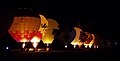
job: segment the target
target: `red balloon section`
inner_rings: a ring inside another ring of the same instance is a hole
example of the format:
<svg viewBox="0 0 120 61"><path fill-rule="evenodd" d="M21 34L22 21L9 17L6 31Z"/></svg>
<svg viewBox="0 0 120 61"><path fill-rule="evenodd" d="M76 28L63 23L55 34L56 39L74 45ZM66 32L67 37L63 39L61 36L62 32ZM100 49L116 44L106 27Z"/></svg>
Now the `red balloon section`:
<svg viewBox="0 0 120 61"><path fill-rule="evenodd" d="M21 41L23 37L22 36L21 38L22 34L20 31L16 31L14 34L11 30L10 33L15 40L17 40L17 42L21 42ZM30 40L31 40L36 33L35 31L32 31L30 34L29 30L25 30L24 32L25 32L24 38L28 40ZM29 42L30 41L28 41L28 42Z"/></svg>

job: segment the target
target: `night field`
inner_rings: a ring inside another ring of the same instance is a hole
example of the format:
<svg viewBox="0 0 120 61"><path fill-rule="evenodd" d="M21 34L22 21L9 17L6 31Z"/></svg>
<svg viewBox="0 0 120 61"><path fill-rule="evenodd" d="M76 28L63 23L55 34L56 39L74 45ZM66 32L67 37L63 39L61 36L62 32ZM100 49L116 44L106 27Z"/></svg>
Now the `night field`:
<svg viewBox="0 0 120 61"><path fill-rule="evenodd" d="M112 60L116 60L115 61L120 59L118 58L120 53L119 53L117 49L73 49L75 50L69 49L69 50L67 49L65 50L55 50L47 51L33 52L8 52L0 54L0 60L4 61L5 60L11 60L18 61L18 60L22 61L26 61L28 60L33 61L40 60L38 61L43 60L51 60L49 61L53 60L57 61L66 60L70 60L74 61L75 60L79 61L83 60L88 61L86 60L95 61Z"/></svg>

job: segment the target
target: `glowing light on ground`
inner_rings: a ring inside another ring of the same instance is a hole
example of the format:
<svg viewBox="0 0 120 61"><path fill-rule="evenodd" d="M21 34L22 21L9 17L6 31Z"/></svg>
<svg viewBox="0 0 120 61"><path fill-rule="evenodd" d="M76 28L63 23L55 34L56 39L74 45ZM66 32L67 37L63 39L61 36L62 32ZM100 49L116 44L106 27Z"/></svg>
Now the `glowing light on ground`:
<svg viewBox="0 0 120 61"><path fill-rule="evenodd" d="M76 48L76 45L72 46L75 48Z"/></svg>
<svg viewBox="0 0 120 61"><path fill-rule="evenodd" d="M67 45L65 45L65 48L67 48Z"/></svg>
<svg viewBox="0 0 120 61"><path fill-rule="evenodd" d="M9 48L10 47L6 47L7 51Z"/></svg>
<svg viewBox="0 0 120 61"><path fill-rule="evenodd" d="M98 45L97 48L99 48Z"/></svg>
<svg viewBox="0 0 120 61"><path fill-rule="evenodd" d="M51 48L46 48L46 51L49 51L50 49Z"/></svg>
<svg viewBox="0 0 120 61"><path fill-rule="evenodd" d="M33 45L34 48L36 48L38 44L37 42L34 42Z"/></svg>
<svg viewBox="0 0 120 61"><path fill-rule="evenodd" d="M32 43L34 48L36 48L39 42L40 42L40 38L39 38L36 36L34 36L31 40Z"/></svg>
<svg viewBox="0 0 120 61"><path fill-rule="evenodd" d="M48 47L50 43L47 43L47 45Z"/></svg>
<svg viewBox="0 0 120 61"><path fill-rule="evenodd" d="M29 41L25 38L23 38L23 40L22 38L20 42L23 42L22 47L23 49L25 46L25 42Z"/></svg>
<svg viewBox="0 0 120 61"><path fill-rule="evenodd" d="M85 48L89 47L90 49L92 46L92 44L84 44Z"/></svg>
<svg viewBox="0 0 120 61"><path fill-rule="evenodd" d="M25 46L25 41L22 45L22 48L26 47Z"/></svg>
<svg viewBox="0 0 120 61"><path fill-rule="evenodd" d="M29 48L29 51L34 51L34 49L33 48Z"/></svg>

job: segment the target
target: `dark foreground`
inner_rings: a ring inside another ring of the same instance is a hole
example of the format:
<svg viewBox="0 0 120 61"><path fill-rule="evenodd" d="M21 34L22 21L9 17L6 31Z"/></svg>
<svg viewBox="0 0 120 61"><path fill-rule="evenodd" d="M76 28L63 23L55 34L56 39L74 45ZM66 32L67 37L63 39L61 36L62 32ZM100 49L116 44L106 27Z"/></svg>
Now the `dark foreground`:
<svg viewBox="0 0 120 61"><path fill-rule="evenodd" d="M68 60L73 61L101 61L108 60L106 61L111 60L117 61L115 60L120 60L119 55L120 57L119 53L120 54L118 50L119 49L89 49L91 50L83 49L76 50L78 49L74 50L58 50L60 51L56 50L49 51L45 52L47 51L35 52L11 52L1 53L0 56L0 61L7 61L5 60L10 61L42 61L40 60L45 61L49 61L47 60L52 61L54 60L55 61L70 61Z"/></svg>

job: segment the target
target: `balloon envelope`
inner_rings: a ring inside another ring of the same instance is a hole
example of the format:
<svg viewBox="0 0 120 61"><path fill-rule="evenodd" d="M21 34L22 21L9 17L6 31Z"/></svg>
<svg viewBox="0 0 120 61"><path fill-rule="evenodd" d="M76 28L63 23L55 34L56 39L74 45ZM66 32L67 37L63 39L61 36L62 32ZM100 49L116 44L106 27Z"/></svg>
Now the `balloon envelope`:
<svg viewBox="0 0 120 61"><path fill-rule="evenodd" d="M42 35L43 38L46 32L46 30L48 26L48 21L43 15L39 15L41 19L41 23L40 26L39 31L41 31Z"/></svg>
<svg viewBox="0 0 120 61"><path fill-rule="evenodd" d="M60 29L58 27L59 25L56 21L52 19L48 19L48 25L49 23L48 28L47 30L46 28L46 32L45 35L42 39L43 43L52 43L54 39L53 29Z"/></svg>
<svg viewBox="0 0 120 61"><path fill-rule="evenodd" d="M40 25L40 19L35 17L23 16L25 17L14 17L14 20L11 27L10 26L9 32L14 39L18 42L29 42L33 37L38 30Z"/></svg>
<svg viewBox="0 0 120 61"><path fill-rule="evenodd" d="M80 41L80 32L83 31L79 28L75 27L74 28L76 32L76 35L72 42L70 43L73 45L77 45Z"/></svg>

